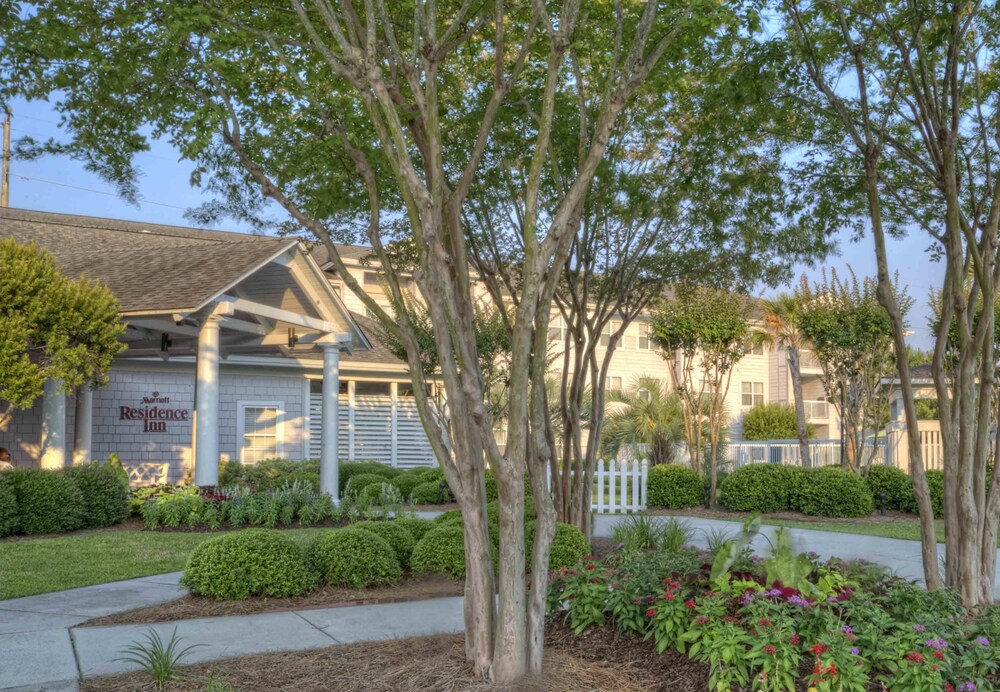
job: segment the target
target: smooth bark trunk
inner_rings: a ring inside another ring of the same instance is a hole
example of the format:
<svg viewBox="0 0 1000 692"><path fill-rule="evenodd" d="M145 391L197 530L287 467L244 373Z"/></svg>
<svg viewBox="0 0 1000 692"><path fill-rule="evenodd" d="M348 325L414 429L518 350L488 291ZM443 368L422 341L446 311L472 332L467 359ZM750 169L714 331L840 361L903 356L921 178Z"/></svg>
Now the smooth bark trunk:
<svg viewBox="0 0 1000 692"><path fill-rule="evenodd" d="M800 462L803 467L812 467L809 447L808 428L805 410L801 371L800 353L797 347L790 345L787 349L787 356L792 384L793 396L796 415L796 425L799 444Z"/></svg>

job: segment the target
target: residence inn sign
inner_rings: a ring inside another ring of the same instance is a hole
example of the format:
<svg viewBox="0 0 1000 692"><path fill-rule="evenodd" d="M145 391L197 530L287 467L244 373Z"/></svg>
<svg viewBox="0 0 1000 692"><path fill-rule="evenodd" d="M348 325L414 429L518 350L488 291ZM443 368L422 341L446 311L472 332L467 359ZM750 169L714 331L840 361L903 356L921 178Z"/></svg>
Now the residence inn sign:
<svg viewBox="0 0 1000 692"><path fill-rule="evenodd" d="M142 421L143 425L142 432L153 433L163 433L168 431L168 423L172 421L187 422L189 419L190 409L184 408L169 408L165 406L170 404L170 396L160 396L159 391L153 391L150 396L143 396L140 407L119 406L119 420Z"/></svg>

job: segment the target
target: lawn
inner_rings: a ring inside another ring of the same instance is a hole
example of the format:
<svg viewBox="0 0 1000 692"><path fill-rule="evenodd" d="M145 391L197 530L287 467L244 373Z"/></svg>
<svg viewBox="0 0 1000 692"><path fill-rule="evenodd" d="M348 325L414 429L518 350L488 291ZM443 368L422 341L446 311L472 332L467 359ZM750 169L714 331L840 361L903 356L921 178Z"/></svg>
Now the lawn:
<svg viewBox="0 0 1000 692"><path fill-rule="evenodd" d="M920 537L920 529L918 521L904 522L899 521L889 522L854 521L845 520L829 521L819 521L772 518L764 516L761 524L800 529L864 535L919 541ZM935 521L937 542L944 542L944 527L942 519ZM738 516L729 517L712 515L712 519L736 522L743 522L748 517ZM683 512L677 512L677 516L683 516Z"/></svg>
<svg viewBox="0 0 1000 692"><path fill-rule="evenodd" d="M0 542L0 599L5 599L164 573L183 569L188 556L197 545L220 533L151 531L127 529L109 529L48 538L26 539ZM286 534L303 542L325 528L287 529Z"/></svg>

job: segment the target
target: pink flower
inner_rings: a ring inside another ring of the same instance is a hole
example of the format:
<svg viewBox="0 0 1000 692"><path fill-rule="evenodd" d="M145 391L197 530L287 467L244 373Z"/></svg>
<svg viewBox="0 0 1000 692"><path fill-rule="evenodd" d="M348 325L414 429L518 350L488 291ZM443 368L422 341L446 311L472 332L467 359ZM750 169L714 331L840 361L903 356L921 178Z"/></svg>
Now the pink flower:
<svg viewBox="0 0 1000 692"><path fill-rule="evenodd" d="M774 645L768 644L763 647L763 651L768 654L770 655L774 655L776 651L776 649Z"/></svg>
<svg viewBox="0 0 1000 692"><path fill-rule="evenodd" d="M646 611L646 616L650 618L654 617L656 614L656 610L653 608L651 608Z"/></svg>

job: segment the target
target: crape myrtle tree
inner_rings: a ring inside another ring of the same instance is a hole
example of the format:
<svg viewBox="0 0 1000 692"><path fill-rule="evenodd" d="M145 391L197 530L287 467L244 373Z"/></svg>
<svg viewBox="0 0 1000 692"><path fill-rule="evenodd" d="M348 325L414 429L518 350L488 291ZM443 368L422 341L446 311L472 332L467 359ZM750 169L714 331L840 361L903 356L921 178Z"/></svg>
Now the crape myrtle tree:
<svg viewBox="0 0 1000 692"><path fill-rule="evenodd" d="M125 328L119 318L118 302L107 287L82 278L70 279L63 276L51 254L33 245L21 245L12 239L1 239L0 244L0 394L0 430L8 426L15 410L30 408L41 395L46 381L57 380L64 391L104 384L113 360L126 346L121 340Z"/></svg>
<svg viewBox="0 0 1000 692"><path fill-rule="evenodd" d="M796 434L799 444L799 455L801 466L811 467L809 444L809 428L805 410L801 370L801 354L804 348L805 341L800 325L801 306L798 297L789 293L783 292L761 302L765 331L768 341L785 351L788 366L791 379L796 423Z"/></svg>
<svg viewBox="0 0 1000 692"><path fill-rule="evenodd" d="M774 3L783 29L763 49L778 60L789 98L799 104L803 117L788 130L805 146L799 178L813 180L818 195L832 201L827 208L873 236L878 270L878 298L890 318L896 353L905 353L904 314L893 292L886 238L910 232L925 234L931 257L945 264L932 366L941 423L944 466L944 515L947 555L944 583L957 589L966 607L991 603L996 565L996 536L1000 515L1000 479L988 483L987 466L990 455L991 404L995 382L994 311L987 308L977 320L977 306L995 305L998 265L1000 211L1000 131L996 79L1000 18L997 3L852 1L801 2L786 0ZM940 585L930 499L925 477L908 359L897 358L897 366L906 421L913 488L921 516L923 564L927 583L932 589Z"/></svg>
<svg viewBox="0 0 1000 692"><path fill-rule="evenodd" d="M895 354L889 317L877 300L877 280L869 276L859 279L848 266L848 275L842 278L834 269L812 284L803 276L795 295L800 303L799 325L821 367L821 380L828 397L842 424L843 452L842 465L858 473L866 473L878 452L876 441L888 422L890 398L895 388L884 383L895 371ZM892 286L894 299L904 317L913 303L906 290L894 279Z"/></svg>
<svg viewBox="0 0 1000 692"><path fill-rule="evenodd" d="M709 500L714 506L717 486L719 450L727 414L726 405L733 369L759 335L751 327L755 304L749 297L714 287L684 284L677 287L673 295L658 302L654 309L653 326L655 336L669 365L668 369L674 389L680 396L687 450L693 469L709 477ZM702 458L707 443L709 459L703 463Z"/></svg>
<svg viewBox="0 0 1000 692"><path fill-rule="evenodd" d="M171 141L194 166L193 179L218 193L219 203L204 210L264 219L275 208L324 243L346 286L404 343L416 401L427 435L464 516L467 575L465 586L466 652L476 675L504 682L541 669L548 558L556 514L544 483L550 457L544 389L545 343L552 299L571 249L594 174L626 108L641 108L646 81L653 72L683 68L687 52L704 44L720 22L732 21L724 6L701 0L665 4L574 0L294 0L247 3L236 0L151 0L147 2L56 0L24 8L25 19L5 41L6 54L23 62L26 78L8 86L29 97L53 97L73 141L46 147L75 154L135 197L133 154L146 148L150 134ZM520 247L517 302L512 308L508 411L509 443L503 456L497 448L476 351L475 304L464 219L470 195L484 173L500 165L515 172L524 217L513 232ZM385 312L348 274L330 234L357 229L382 267L392 306L404 306L397 267L385 246L402 233L415 247L413 278L433 325L441 379L452 417L441 431L428 395L419 342L404 310ZM557 195L543 195L542 186L554 177L556 141L564 123L556 121L557 103L585 94L587 113L570 114L582 133L578 160ZM495 475L500 499L499 574L493 573L483 471L487 460ZM525 590L524 476L528 472L537 516L529 592ZM498 161L490 154L504 137L517 138L516 157ZM516 129L497 127L516 112ZM522 103L531 103L532 118L522 118Z"/></svg>
<svg viewBox="0 0 1000 692"><path fill-rule="evenodd" d="M603 440L607 375L615 352L626 339L634 350L641 339L652 345L650 324L639 319L670 284L694 279L728 285L746 285L758 281L772 285L788 277L791 264L825 254L826 242L816 226L800 227L779 222L797 206L781 174L780 152L758 126L771 105L747 67L745 55L752 43L743 22L720 23L712 40L690 49L681 68L651 75L641 108L624 113L600 163L554 293L553 321L549 330L549 408L553 411L547 444L557 452L550 457L553 498L558 517L589 533L593 479ZM467 214L473 260L494 302L518 302L525 202L515 181L522 170L498 164L473 192ZM593 118L592 95L581 87L557 102L556 122L563 134L553 141L551 176L541 185L543 205L551 208L562 197L586 150L588 120ZM495 161L517 160L518 137L498 139ZM573 70L585 69L573 49L569 50ZM525 103L522 117L535 118L531 103ZM516 129L520 120L514 117L508 125Z"/></svg>

